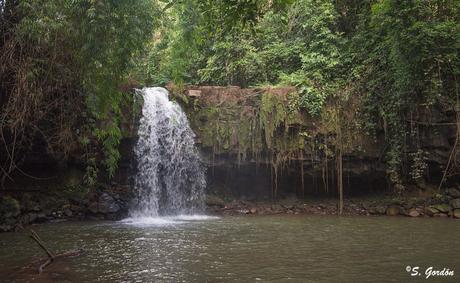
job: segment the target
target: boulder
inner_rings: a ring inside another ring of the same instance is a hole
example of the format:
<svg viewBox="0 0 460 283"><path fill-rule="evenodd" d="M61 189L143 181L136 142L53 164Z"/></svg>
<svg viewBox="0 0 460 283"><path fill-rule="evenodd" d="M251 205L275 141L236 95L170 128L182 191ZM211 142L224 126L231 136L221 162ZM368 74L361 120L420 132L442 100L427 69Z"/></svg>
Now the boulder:
<svg viewBox="0 0 460 283"><path fill-rule="evenodd" d="M217 196L213 195L207 195L205 200L205 204L208 206L212 206L225 207L225 203L223 199Z"/></svg>
<svg viewBox="0 0 460 283"><path fill-rule="evenodd" d="M400 211L400 207L398 206L392 205L387 208L386 213L389 216L395 216L399 215Z"/></svg>
<svg viewBox="0 0 460 283"><path fill-rule="evenodd" d="M113 197L106 193L104 193L99 197L98 206L98 212L103 213L115 213L119 211L120 210L120 206L118 205Z"/></svg>
<svg viewBox="0 0 460 283"><path fill-rule="evenodd" d="M382 215L386 213L386 208L383 206L378 206L370 208L369 213L371 214L378 215Z"/></svg>
<svg viewBox="0 0 460 283"><path fill-rule="evenodd" d="M187 94L188 94L189 97L201 97L201 95L202 91L200 90L189 90Z"/></svg>
<svg viewBox="0 0 460 283"><path fill-rule="evenodd" d="M443 213L448 213L451 209L449 205L447 204L436 204L438 205L433 205L432 207L439 211Z"/></svg>
<svg viewBox="0 0 460 283"><path fill-rule="evenodd" d="M460 209L460 198L456 199L450 201L450 206L455 209Z"/></svg>
<svg viewBox="0 0 460 283"><path fill-rule="evenodd" d="M364 210L369 211L372 207L371 208L371 203L366 201L363 201L361 205Z"/></svg>
<svg viewBox="0 0 460 283"><path fill-rule="evenodd" d="M9 196L2 196L4 197L0 197L0 222L2 218L5 219L15 217L19 215L20 213L20 207L19 202L15 199Z"/></svg>
<svg viewBox="0 0 460 283"><path fill-rule="evenodd" d="M98 213L98 204L95 200L94 202L91 202L88 206L88 210L93 213L95 214Z"/></svg>
<svg viewBox="0 0 460 283"><path fill-rule="evenodd" d="M82 207L77 205L70 205L70 210L74 212L78 212L82 211Z"/></svg>
<svg viewBox="0 0 460 283"><path fill-rule="evenodd" d="M426 207L425 210L425 214L429 216L433 216L437 213L440 213L438 212L440 211L435 208L431 206L430 207Z"/></svg>
<svg viewBox="0 0 460 283"><path fill-rule="evenodd" d="M420 216L420 212L416 209L415 208L411 208L411 210L410 208L407 215L411 217L416 217Z"/></svg>
<svg viewBox="0 0 460 283"><path fill-rule="evenodd" d="M64 214L68 217L71 217L73 214L71 210L69 209L71 208L68 208L64 210Z"/></svg>
<svg viewBox="0 0 460 283"><path fill-rule="evenodd" d="M456 218L460 218L460 209L455 209L453 212L453 217Z"/></svg>
<svg viewBox="0 0 460 283"><path fill-rule="evenodd" d="M293 205L289 205L291 204L287 205L282 205L283 208L287 210L293 210L295 206ZM318 207L320 209L321 209L319 205Z"/></svg>
<svg viewBox="0 0 460 283"><path fill-rule="evenodd" d="M279 204L274 204L271 206L271 210L275 212L280 212L284 210L282 206Z"/></svg>
<svg viewBox="0 0 460 283"><path fill-rule="evenodd" d="M455 198L460 198L460 190L455 188L451 188L447 189L447 194L452 197Z"/></svg>

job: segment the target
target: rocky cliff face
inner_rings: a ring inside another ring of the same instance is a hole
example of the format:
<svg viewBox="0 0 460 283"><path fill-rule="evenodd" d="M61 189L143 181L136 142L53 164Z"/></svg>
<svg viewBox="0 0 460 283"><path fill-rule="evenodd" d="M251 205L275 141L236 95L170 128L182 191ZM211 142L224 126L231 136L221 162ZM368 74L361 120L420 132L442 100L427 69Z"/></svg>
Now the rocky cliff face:
<svg viewBox="0 0 460 283"><path fill-rule="evenodd" d="M295 88L260 88L244 89L237 87L191 87L181 88L169 86L172 97L181 103L187 114L208 168L208 194L221 196L220 200L241 199L232 205L220 204L225 211L251 211L254 202L244 202L244 200L278 199L318 195L336 196L336 172L337 118L333 103L329 104L321 115L313 116L298 110L294 104L297 93ZM127 104L121 125L123 136L120 146L121 158L117 174L111 180L101 175L100 186L88 193L83 185L84 169L78 162L61 162L47 158L46 153L41 152L29 159L27 172L42 178L34 179L19 176L7 191L0 192L0 232L19 228L24 224L48 221L60 221L67 218L84 219L117 219L127 214L132 193L131 184L136 168L132 154L136 139L137 127L142 101L138 99L133 106ZM408 191L414 196L420 196L420 203L413 204L411 199L404 204L389 202L358 206L362 213L383 214L398 210L400 214L409 215L460 216L460 199L459 190L454 188L460 180L450 177L443 187L449 188L444 195L433 194L439 183L449 158L454 166L460 158L451 152L456 142L455 111L446 107L421 108L407 124L417 132L417 136L409 136L405 150ZM388 148L385 138L385 122L370 135L359 127L359 106L351 103L345 116L342 144L344 164L344 188L346 197L393 191L387 180L385 155ZM413 157L420 149L423 153L422 160L426 165L421 178L415 181L410 178L414 162ZM452 165L447 176L458 175L459 169ZM270 211L278 213L280 209L273 209L270 202L264 202L270 204ZM301 203L302 209L307 211L305 204ZM255 209L265 213L265 209Z"/></svg>
<svg viewBox="0 0 460 283"><path fill-rule="evenodd" d="M267 198L292 194L299 196L307 194L336 194L336 181L337 115L332 101L320 115L312 116L298 110L291 104L295 102L297 93L295 88L258 88L244 89L237 87L212 87L208 86L179 88L174 86L169 86L171 93L185 108L206 161L209 165L208 180L209 190L223 194L246 198ZM345 194L356 195L393 190L386 177L385 155L387 148L384 136L385 123L372 134L365 133L358 122L359 105L351 103L341 123L346 125L341 142L343 149ZM455 127L452 123L452 113L435 109L417 113L417 124L413 124L419 132L416 140L407 141L406 155L409 160L417 150L410 145L418 143L418 150L423 150L423 161L427 168L424 175L415 182L408 177L407 183L426 189L438 183L441 177L441 172L447 161L455 140ZM406 160L408 176L413 162Z"/></svg>

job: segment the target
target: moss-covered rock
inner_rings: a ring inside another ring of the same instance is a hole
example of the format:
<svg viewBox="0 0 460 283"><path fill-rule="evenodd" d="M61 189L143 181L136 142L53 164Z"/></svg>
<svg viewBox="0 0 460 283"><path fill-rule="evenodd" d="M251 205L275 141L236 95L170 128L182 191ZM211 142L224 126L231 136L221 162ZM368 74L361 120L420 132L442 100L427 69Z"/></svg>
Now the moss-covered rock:
<svg viewBox="0 0 460 283"><path fill-rule="evenodd" d="M338 152L342 155L344 175L363 180L368 177L380 185L375 190L383 189L383 177L392 171L387 170L384 155L387 150L384 127L370 134L362 126L361 105L358 100L350 99L344 107L338 107L335 99L327 100L321 110L313 114L300 104L298 90L293 87L274 87L252 88L201 86L185 86L181 87L167 86L171 93L182 105L197 136L197 143L204 154L205 160L211 168L217 166L252 165L267 164L273 174L271 182L275 184L274 194L276 195L278 181L288 175L281 176L283 171L316 179L320 177L325 185L315 189L316 192L329 192L329 187L333 185ZM457 190L450 190L449 194L458 194ZM442 160L432 160L436 163L445 164ZM414 150L408 146L409 151ZM303 176L301 183L304 184Z"/></svg>
<svg viewBox="0 0 460 283"><path fill-rule="evenodd" d="M205 204L208 206L213 206L224 207L225 205L225 201L221 198L215 195L207 195L205 199Z"/></svg>
<svg viewBox="0 0 460 283"><path fill-rule="evenodd" d="M288 96L296 92L295 88L242 89L233 87L228 88L214 87L200 87L200 96L191 98L186 106L190 122L198 137L202 147L211 149L213 154L229 154L237 157L237 161L243 161L247 159L256 157L263 152L278 152L288 150L295 151L304 146L298 139L298 135L288 135L289 130L294 125L302 124L302 117L298 112L289 108ZM173 92L175 96L180 95ZM290 138L296 136L295 140Z"/></svg>
<svg viewBox="0 0 460 283"><path fill-rule="evenodd" d="M395 205L392 205L387 208L386 213L389 216L396 216L400 214L400 207Z"/></svg>
<svg viewBox="0 0 460 283"><path fill-rule="evenodd" d="M18 201L12 197L10 196L2 196L4 197L0 197L0 222L4 221L10 218L13 218L19 215L21 210L20 209L20 205Z"/></svg>
<svg viewBox="0 0 460 283"><path fill-rule="evenodd" d="M451 209L451 207L447 204L436 204L438 205L434 205L431 207L437 210L442 213L448 213Z"/></svg>
<svg viewBox="0 0 460 283"><path fill-rule="evenodd" d="M425 210L425 214L429 216L433 216L437 213L439 213L439 209L438 211L435 207L431 206L430 207L426 207Z"/></svg>
<svg viewBox="0 0 460 283"><path fill-rule="evenodd" d="M19 216L21 211L19 202L14 198L10 196L2 196L0 199L0 232L5 232L14 230L16 226L19 222Z"/></svg>

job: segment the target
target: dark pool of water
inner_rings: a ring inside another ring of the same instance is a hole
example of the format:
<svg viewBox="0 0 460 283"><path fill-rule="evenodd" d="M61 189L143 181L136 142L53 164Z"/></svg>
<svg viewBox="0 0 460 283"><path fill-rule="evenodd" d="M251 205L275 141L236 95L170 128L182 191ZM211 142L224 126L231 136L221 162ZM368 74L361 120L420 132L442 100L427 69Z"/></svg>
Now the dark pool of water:
<svg viewBox="0 0 460 283"><path fill-rule="evenodd" d="M448 219L415 219L403 217L344 217L292 216L275 216L241 217L227 217L216 219L171 219L144 225L115 222L75 222L41 225L33 227L52 250L61 251L80 248L86 250L82 256L64 260L49 269L52 274L36 276L25 276L16 268L29 264L32 259L43 255L43 251L29 238L27 233L0 233L0 282L38 282L42 281L63 282L460 282L460 222ZM454 277L432 277L426 280L424 274L412 277L406 270L407 266L418 266L421 273L431 266L437 270L448 268L454 271Z"/></svg>

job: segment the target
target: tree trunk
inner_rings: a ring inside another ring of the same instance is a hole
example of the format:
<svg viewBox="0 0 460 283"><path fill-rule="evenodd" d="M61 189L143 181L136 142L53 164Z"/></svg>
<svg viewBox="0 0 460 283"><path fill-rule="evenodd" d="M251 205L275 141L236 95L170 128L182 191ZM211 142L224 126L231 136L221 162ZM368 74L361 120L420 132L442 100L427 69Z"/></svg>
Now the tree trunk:
<svg viewBox="0 0 460 283"><path fill-rule="evenodd" d="M342 150L340 147L337 156L337 181L339 196L339 214L340 216L343 212L343 165Z"/></svg>
<svg viewBox="0 0 460 283"><path fill-rule="evenodd" d="M339 215L342 215L343 211L343 149L342 134L340 114L340 110L338 107L337 120L337 184L339 195Z"/></svg>

